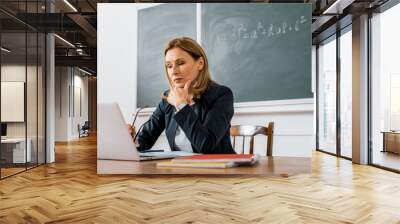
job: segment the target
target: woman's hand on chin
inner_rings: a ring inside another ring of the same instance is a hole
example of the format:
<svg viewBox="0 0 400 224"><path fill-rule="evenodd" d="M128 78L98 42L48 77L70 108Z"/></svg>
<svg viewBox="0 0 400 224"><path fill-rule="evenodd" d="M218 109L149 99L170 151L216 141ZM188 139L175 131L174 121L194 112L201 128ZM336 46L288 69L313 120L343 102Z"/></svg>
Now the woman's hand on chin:
<svg viewBox="0 0 400 224"><path fill-rule="evenodd" d="M184 103L188 103L189 105L192 101L193 97L194 96L190 93L191 81L187 81L189 82L186 82L183 88L172 86L170 84L170 91L167 98L168 103L176 107L181 104Z"/></svg>

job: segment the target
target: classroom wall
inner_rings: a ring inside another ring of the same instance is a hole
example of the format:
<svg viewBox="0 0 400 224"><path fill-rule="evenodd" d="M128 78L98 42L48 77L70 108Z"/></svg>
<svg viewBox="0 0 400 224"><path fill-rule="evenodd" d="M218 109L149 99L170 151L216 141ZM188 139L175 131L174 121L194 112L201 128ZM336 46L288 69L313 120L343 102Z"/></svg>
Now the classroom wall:
<svg viewBox="0 0 400 224"><path fill-rule="evenodd" d="M263 102L239 103L235 103L235 113L231 123L233 125L255 125L266 126L271 121L275 122L273 148L273 156L311 157L312 151L315 147L314 122L314 99L305 99L303 100L287 100ZM261 155L266 155L266 136L256 136L255 141L254 152ZM147 109L139 114L135 127L139 127L151 116L152 109L148 110ZM164 149L170 150L164 131L153 148ZM237 139L235 149L239 152L242 148L242 140ZM249 148L249 138L245 142L245 149Z"/></svg>
<svg viewBox="0 0 400 224"><path fill-rule="evenodd" d="M127 123L131 122L133 118L133 114L136 109L137 66L136 61L137 53L135 49L137 49L137 12L138 8L147 7L143 4L98 4L98 96L97 103L117 102L120 106L124 117ZM311 157L311 153L314 148L314 99L298 99L296 100L287 100L235 103L235 114L231 124L243 124L266 125L268 121L275 121L274 156L288 156ZM264 154L266 137L257 137L255 143L256 153ZM145 109L138 118L136 127L148 119L153 109ZM156 143L155 148L169 149L164 133ZM98 120L98 124L103 121Z"/></svg>

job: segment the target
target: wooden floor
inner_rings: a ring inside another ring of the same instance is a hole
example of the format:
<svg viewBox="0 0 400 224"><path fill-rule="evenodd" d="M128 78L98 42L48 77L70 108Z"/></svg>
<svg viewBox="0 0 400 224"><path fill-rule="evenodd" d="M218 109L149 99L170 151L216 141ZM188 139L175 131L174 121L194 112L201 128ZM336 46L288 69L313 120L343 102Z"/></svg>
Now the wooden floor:
<svg viewBox="0 0 400 224"><path fill-rule="evenodd" d="M387 152L375 151L373 155L373 163L378 165L394 169L399 170L400 170L400 154L393 153L391 152Z"/></svg>
<svg viewBox="0 0 400 224"><path fill-rule="evenodd" d="M145 177L123 176L97 176L96 171L96 139L92 137L67 144L56 144L56 163L40 167L0 181L0 223L172 223L343 223L400 223L400 175L369 166L352 165L350 161L317 152L313 154L313 174L300 175L289 177L254 177L250 178L197 177Z"/></svg>
<svg viewBox="0 0 400 224"><path fill-rule="evenodd" d="M9 176L14 175L18 173L26 171L28 169L32 169L38 166L37 165L36 163L31 163L30 165L28 162L27 167L25 167L25 164L18 164L18 167L11 167L1 168L1 178L4 178Z"/></svg>
<svg viewBox="0 0 400 224"><path fill-rule="evenodd" d="M19 168L1 168L1 176L2 178L5 177L21 172L26 170L26 168L25 167L21 168L17 167Z"/></svg>

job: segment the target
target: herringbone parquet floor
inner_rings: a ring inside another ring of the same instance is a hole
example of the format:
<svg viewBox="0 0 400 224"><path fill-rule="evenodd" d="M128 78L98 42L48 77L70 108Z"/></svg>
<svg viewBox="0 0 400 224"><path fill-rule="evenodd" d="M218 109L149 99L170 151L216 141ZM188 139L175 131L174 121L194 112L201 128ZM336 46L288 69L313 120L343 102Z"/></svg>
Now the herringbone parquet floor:
<svg viewBox="0 0 400 224"><path fill-rule="evenodd" d="M56 163L40 167L4 180L0 181L0 223L220 223L338 223L400 223L400 175L368 166L353 165L348 161L317 152L313 155L313 174L284 177L228 177L146 177L124 176L97 176L96 171L96 139L92 137L65 144L56 144Z"/></svg>

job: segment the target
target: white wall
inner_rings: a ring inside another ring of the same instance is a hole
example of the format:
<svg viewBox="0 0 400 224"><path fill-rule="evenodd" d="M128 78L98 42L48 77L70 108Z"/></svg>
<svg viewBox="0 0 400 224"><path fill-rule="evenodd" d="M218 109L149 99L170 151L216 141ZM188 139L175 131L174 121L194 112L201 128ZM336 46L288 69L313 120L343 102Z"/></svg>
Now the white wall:
<svg viewBox="0 0 400 224"><path fill-rule="evenodd" d="M117 102L120 106L126 121L131 122L133 118L132 115L136 108L137 50L137 9L149 6L145 4L98 4L98 98L98 103ZM261 102L240 103L235 105L235 115L231 124L243 124L266 125L268 121L275 121L274 155L278 156L299 156L310 157L311 153L314 148L314 99L300 99L298 100L292 100ZM256 152L264 154L265 148L264 142L265 138L261 136L261 140L255 139ZM154 108L150 108L145 110L142 116L138 117L137 127L147 119ZM169 149L164 135L157 142L155 148L160 148ZM98 125L103 121L98 120Z"/></svg>
<svg viewBox="0 0 400 224"><path fill-rule="evenodd" d="M98 88L97 95L98 103L114 102L115 101L120 105L122 112L126 120L130 119L135 108L136 102L136 88L132 88L136 85L136 59L136 48L137 38L136 34L137 30L136 23L137 23L136 16L137 18L136 4L98 4L97 44L98 48L97 67L98 71L97 82Z"/></svg>
<svg viewBox="0 0 400 224"><path fill-rule="evenodd" d="M88 78L81 72L75 68L69 67L56 67L55 74L56 72L55 83L56 88L55 93L55 141L67 141L79 138L77 124L83 125L84 122L88 120ZM78 105L81 105L82 113L79 112ZM79 89L81 93L77 93Z"/></svg>
<svg viewBox="0 0 400 224"><path fill-rule="evenodd" d="M68 88L69 82L68 75L68 67L56 67L55 70L55 127L55 141L67 141L68 139L68 111L69 104L68 101L69 96L68 95Z"/></svg>
<svg viewBox="0 0 400 224"><path fill-rule="evenodd" d="M1 75L2 81L7 82L7 81L12 82L22 82L27 83L25 79L27 74L29 87L27 90L27 107L28 137L34 132L36 136L36 124L37 118L36 109L37 105L36 92L36 80L32 77L36 77L36 66L29 66L14 64L9 64L1 66ZM7 133L8 137L25 137L25 127L26 125L24 121L20 122L8 122ZM24 106L21 107L22 113L24 113ZM7 110L10 108L2 108L2 110ZM2 96L3 98L8 96ZM19 113L18 111L14 113Z"/></svg>
<svg viewBox="0 0 400 224"><path fill-rule="evenodd" d="M312 150L315 148L314 119L313 109L314 109L313 99L299 99L294 100L268 101L261 102L239 103L235 103L235 114L231 123L233 125L241 124L266 126L272 120L275 124L274 130L273 153L274 156L284 156L307 157L311 157ZM255 139L255 153L265 155L266 151L266 136L257 136ZM149 117L154 108L150 108L142 111L138 118L136 127L140 127ZM165 134L163 133L153 148L164 149L170 150ZM236 150L242 150L241 140L236 142ZM245 150L249 145L249 139L245 143Z"/></svg>
<svg viewBox="0 0 400 224"><path fill-rule="evenodd" d="M9 82L1 81L1 108L5 108L1 112L1 122L24 122L24 117L25 87L25 82Z"/></svg>
<svg viewBox="0 0 400 224"><path fill-rule="evenodd" d="M26 74L26 71L28 71L28 74L32 74L33 68L32 66L25 67L25 65L22 65L14 64L12 65L2 65L1 68L1 80L4 81L18 81L27 83L26 82L25 78ZM25 135L25 129L26 125L25 122L12 122L7 124L7 136L10 137L24 137ZM6 110L6 108L2 108L2 110ZM32 95L34 94L29 94Z"/></svg>
<svg viewBox="0 0 400 224"><path fill-rule="evenodd" d="M78 124L83 125L85 121L88 121L88 78L87 76L83 76L83 73L75 69L74 74L74 83L73 81L74 89L73 95L74 101L74 109L73 107L74 112L72 118L73 116L72 123L72 128L71 133L74 139L79 137L78 129L77 128ZM79 94L78 92L79 90L80 92ZM80 93L80 97L79 96Z"/></svg>
<svg viewBox="0 0 400 224"><path fill-rule="evenodd" d="M44 118L44 85L43 80L44 76L41 66L34 66L22 64L5 64L1 66L1 82L19 82L25 84L26 88L26 100L24 95L19 99L23 102L14 102L21 105L12 107L3 105L2 101L2 114L5 112L19 114L20 118L22 115L22 120L15 122L7 122L7 138L24 138L25 134L29 140L28 147L31 151L32 161L36 161L37 154L39 154L38 158L40 163L44 163L44 133L45 135L44 127L45 123ZM3 92L7 89L3 88L1 99L8 98L7 93L11 94L11 92ZM20 86L23 89L19 89L19 93L23 95L24 93L24 86ZM16 100L15 98L11 97L10 99ZM24 117L26 111L26 121ZM26 102L26 108L25 105L25 100ZM8 102L12 104L13 102Z"/></svg>

